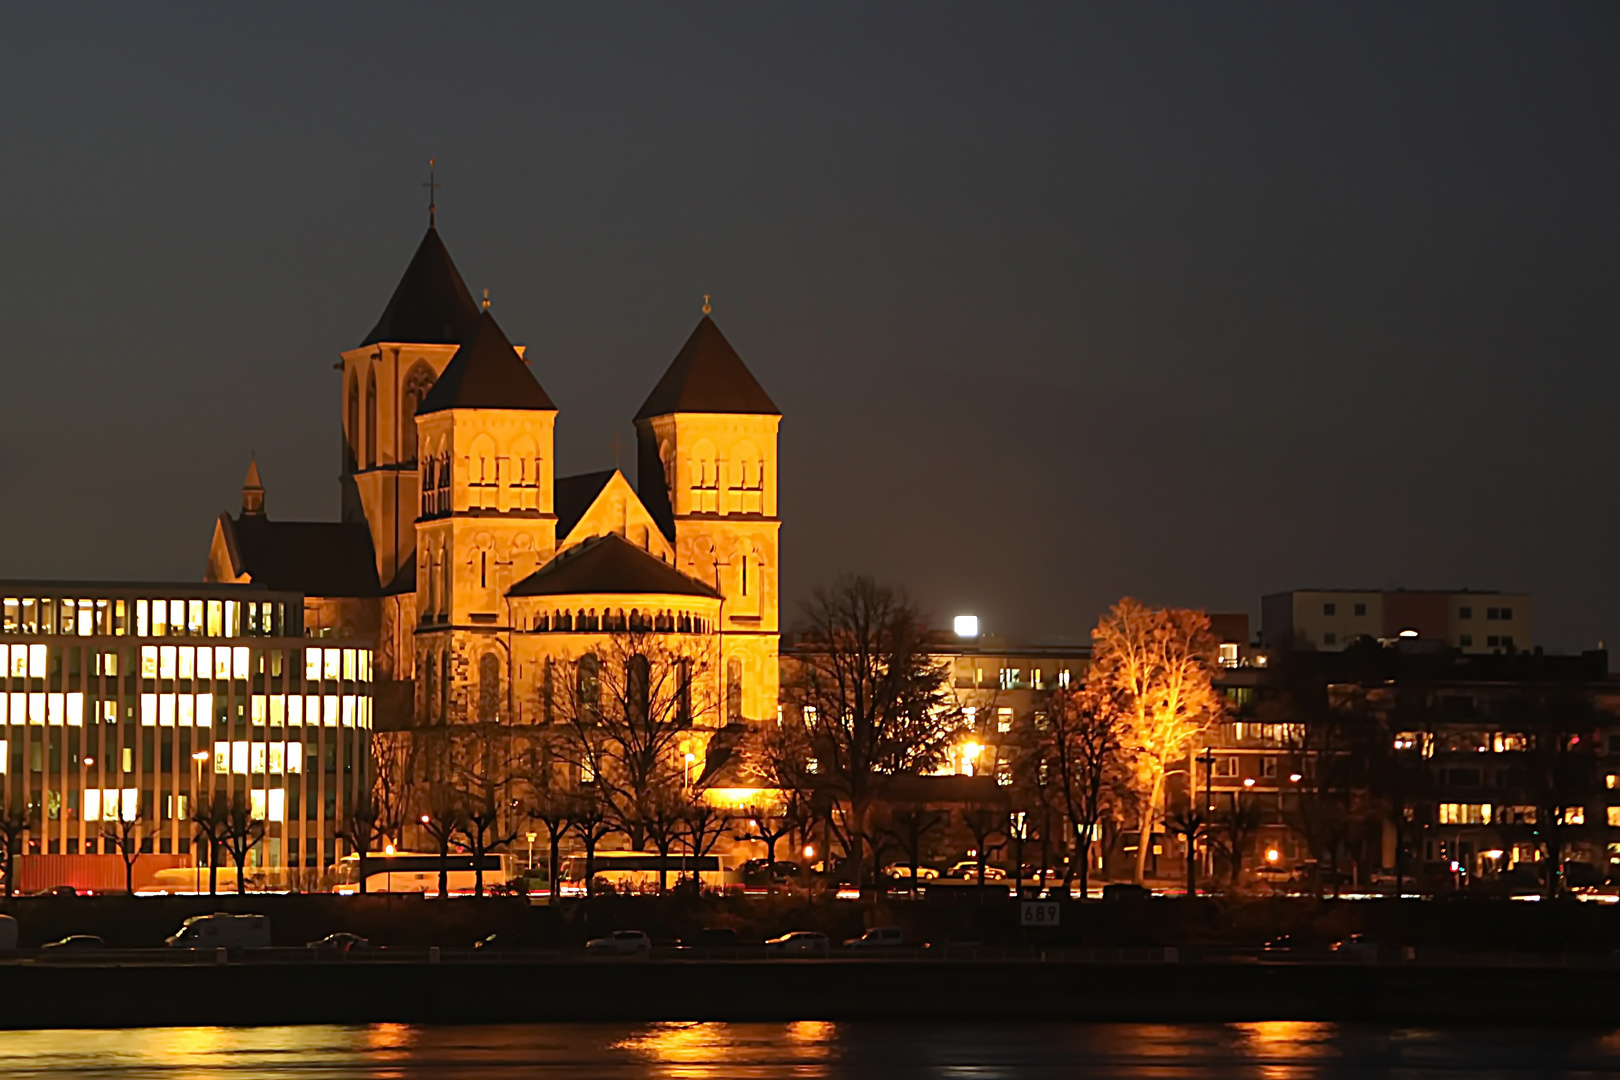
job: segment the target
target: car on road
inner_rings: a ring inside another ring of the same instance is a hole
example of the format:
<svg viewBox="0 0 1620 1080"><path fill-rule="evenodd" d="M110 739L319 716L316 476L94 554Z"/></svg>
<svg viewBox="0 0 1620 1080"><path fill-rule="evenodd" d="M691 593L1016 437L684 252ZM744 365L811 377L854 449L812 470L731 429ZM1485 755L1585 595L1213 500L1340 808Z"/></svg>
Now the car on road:
<svg viewBox="0 0 1620 1080"><path fill-rule="evenodd" d="M953 865L947 873L947 877L977 881L979 869L978 864L975 860L963 860ZM1005 870L997 866L987 864L984 868L984 877L985 881L1004 880L1007 876Z"/></svg>
<svg viewBox="0 0 1620 1080"><path fill-rule="evenodd" d="M106 942L100 936L85 934L76 934L42 945L40 949L58 951L101 951L107 948Z"/></svg>
<svg viewBox="0 0 1620 1080"><path fill-rule="evenodd" d="M910 880L912 873L912 867L908 864L900 864L896 863L884 868L884 874L889 877ZM919 865L916 869L916 877L918 881L936 879L940 876L937 868L924 865Z"/></svg>
<svg viewBox="0 0 1620 1080"><path fill-rule="evenodd" d="M352 952L369 950L371 946L369 940L359 935L347 932L338 932L308 943L307 948L321 952L345 955Z"/></svg>
<svg viewBox="0 0 1620 1080"><path fill-rule="evenodd" d="M904 946L904 937L902 928L891 926L869 928L859 937L846 940L843 944L847 948L864 950L898 948Z"/></svg>
<svg viewBox="0 0 1620 1080"><path fill-rule="evenodd" d="M829 940L826 934L812 931L794 931L766 941L765 946L767 952L801 955L827 955L829 948Z"/></svg>
<svg viewBox="0 0 1620 1080"><path fill-rule="evenodd" d="M606 936L589 940L586 944L587 953L604 956L618 956L645 957L650 955L652 943L648 935L641 930L617 930Z"/></svg>
<svg viewBox="0 0 1620 1080"><path fill-rule="evenodd" d="M1297 947L1296 943L1291 934L1284 933L1270 939L1264 943L1262 951L1268 954L1286 954L1293 953Z"/></svg>
<svg viewBox="0 0 1620 1080"><path fill-rule="evenodd" d="M80 896L80 891L72 885L56 885L36 892L30 895L41 897L53 896L62 897Z"/></svg>

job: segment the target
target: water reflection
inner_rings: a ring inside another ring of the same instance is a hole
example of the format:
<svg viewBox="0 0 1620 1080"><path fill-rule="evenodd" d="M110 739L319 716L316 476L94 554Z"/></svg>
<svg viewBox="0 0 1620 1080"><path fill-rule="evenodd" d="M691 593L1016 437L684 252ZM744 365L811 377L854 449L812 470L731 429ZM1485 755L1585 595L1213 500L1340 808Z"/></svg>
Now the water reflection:
<svg viewBox="0 0 1620 1080"><path fill-rule="evenodd" d="M1097 1025L845 1024L807 1021L790 1024L669 1023L634 1025L550 1025L463 1027L376 1026L224 1029L212 1028L0 1033L0 1076L8 1080L160 1080L502 1080L520 1077L572 1080L630 1077L759 1080L826 1078L994 1078L1101 1077L1270 1080L1336 1080L1369 1077L1544 1077L1620 1075L1620 1032L1477 1029L1399 1029L1289 1022L1222 1025Z"/></svg>

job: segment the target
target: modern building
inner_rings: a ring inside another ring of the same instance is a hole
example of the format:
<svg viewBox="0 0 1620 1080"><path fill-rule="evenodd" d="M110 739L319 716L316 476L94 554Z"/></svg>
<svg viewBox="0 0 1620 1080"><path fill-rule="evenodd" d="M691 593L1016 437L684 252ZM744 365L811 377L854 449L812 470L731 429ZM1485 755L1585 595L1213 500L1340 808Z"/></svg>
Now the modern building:
<svg viewBox="0 0 1620 1080"><path fill-rule="evenodd" d="M1473 590L1383 590L1309 589L1273 593L1262 598L1262 645L1275 650L1338 651L1359 638L1387 640L1406 636L1444 644L1468 653L1528 651L1533 645L1529 594Z"/></svg>
<svg viewBox="0 0 1620 1080"><path fill-rule="evenodd" d="M119 868L110 879L123 882L123 867L113 835L130 822L140 851L155 856L144 867L189 865L196 852L192 814L220 797L244 805L265 831L248 862L257 868L322 870L339 858L337 835L360 794L369 788L372 652L357 642L305 638L303 595L235 585L0 580L0 789L5 816L23 819L22 849L27 855L96 857ZM108 880L109 870L85 858L59 866L58 884Z"/></svg>

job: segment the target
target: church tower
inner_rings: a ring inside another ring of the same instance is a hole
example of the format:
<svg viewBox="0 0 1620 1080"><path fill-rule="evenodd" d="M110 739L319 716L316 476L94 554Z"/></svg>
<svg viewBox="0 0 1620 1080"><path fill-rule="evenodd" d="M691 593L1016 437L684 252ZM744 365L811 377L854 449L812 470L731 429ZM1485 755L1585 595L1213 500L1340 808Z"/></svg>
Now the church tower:
<svg viewBox="0 0 1620 1080"><path fill-rule="evenodd" d="M358 347L342 354L342 514L345 521L365 521L372 536L378 576L385 589L408 589L418 498L417 407L479 321L479 309L435 228L430 208L430 224L379 321Z"/></svg>
<svg viewBox="0 0 1620 1080"><path fill-rule="evenodd" d="M507 716L513 697L510 657L503 658L511 623L507 592L552 557L556 541L553 450L556 407L487 310L482 312L468 341L461 346L418 406L415 418L419 504L415 522L417 718L428 723L466 720L492 722Z"/></svg>
<svg viewBox="0 0 1620 1080"><path fill-rule="evenodd" d="M777 710L779 645L777 439L781 413L712 320L706 304L704 316L635 417L638 439L638 494L675 548L676 568L718 589L723 597L721 620L726 721L774 718Z"/></svg>

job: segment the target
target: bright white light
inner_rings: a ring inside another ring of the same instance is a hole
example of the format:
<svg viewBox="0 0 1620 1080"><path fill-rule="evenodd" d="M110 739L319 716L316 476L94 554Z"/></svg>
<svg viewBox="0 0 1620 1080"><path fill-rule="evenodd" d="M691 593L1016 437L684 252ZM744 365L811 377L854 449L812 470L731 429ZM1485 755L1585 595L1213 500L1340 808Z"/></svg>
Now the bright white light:
<svg viewBox="0 0 1620 1080"><path fill-rule="evenodd" d="M1400 631L1399 636L1403 638L1416 638L1420 635L1417 630L1408 628Z"/></svg>
<svg viewBox="0 0 1620 1080"><path fill-rule="evenodd" d="M954 632L958 637L967 638L976 638L979 634L979 627L977 615L959 615L954 618Z"/></svg>

